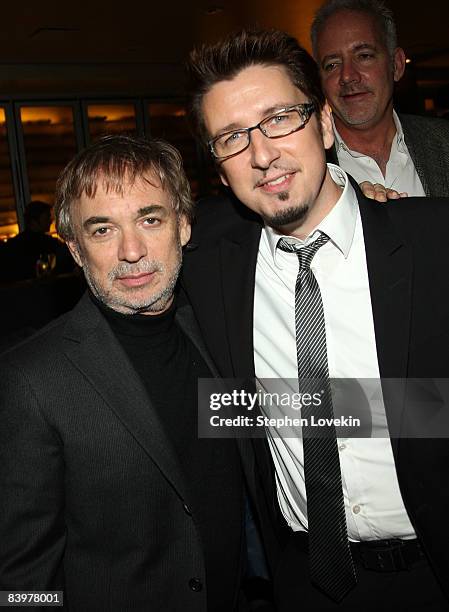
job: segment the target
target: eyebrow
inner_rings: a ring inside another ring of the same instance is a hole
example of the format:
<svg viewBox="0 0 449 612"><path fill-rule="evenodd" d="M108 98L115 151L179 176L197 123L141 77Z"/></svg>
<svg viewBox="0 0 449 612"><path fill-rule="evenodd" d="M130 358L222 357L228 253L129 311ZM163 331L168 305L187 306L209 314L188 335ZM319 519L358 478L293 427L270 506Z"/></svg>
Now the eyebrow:
<svg viewBox="0 0 449 612"><path fill-rule="evenodd" d="M106 217L94 216L95 217L90 217L83 222L83 228L87 230L90 226L98 224L106 223L110 221L110 217Z"/></svg>
<svg viewBox="0 0 449 612"><path fill-rule="evenodd" d="M360 51L367 50L377 51L377 47L375 45L368 43L360 43L351 48L350 50L352 53L356 53ZM338 59L343 55L340 53L334 53L324 56L321 62L321 66L324 66L325 63L331 60Z"/></svg>
<svg viewBox="0 0 449 612"><path fill-rule="evenodd" d="M166 207L156 204L154 204L138 209L136 218L141 218L139 217L145 216L152 213L160 213L164 215L165 217L168 213L168 211Z"/></svg>
<svg viewBox="0 0 449 612"><path fill-rule="evenodd" d="M369 43L361 43L359 44L354 46L351 50L351 51L356 52L367 49L376 51L377 50L377 46L373 44Z"/></svg>
<svg viewBox="0 0 449 612"><path fill-rule="evenodd" d="M265 118L275 113L280 110L296 104L296 102L289 102L287 103L281 103L265 108L261 113L262 116L261 121ZM233 122L219 129L213 138L215 138L221 135L234 130L246 129L247 126L243 126L235 122Z"/></svg>
<svg viewBox="0 0 449 612"><path fill-rule="evenodd" d="M136 219L138 219L149 214L156 213L162 214L163 216L167 216L168 212L164 206L154 204L152 205L146 206L138 209L137 212ZM90 226L107 223L111 222L111 217L103 216L93 216L86 219L83 223L83 228L87 230Z"/></svg>

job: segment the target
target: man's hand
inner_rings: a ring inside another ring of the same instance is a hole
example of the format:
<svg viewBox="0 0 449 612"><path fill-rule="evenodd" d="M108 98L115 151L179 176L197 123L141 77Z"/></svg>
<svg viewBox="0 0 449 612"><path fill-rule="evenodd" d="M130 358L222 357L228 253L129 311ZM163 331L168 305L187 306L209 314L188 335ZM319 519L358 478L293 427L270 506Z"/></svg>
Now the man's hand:
<svg viewBox="0 0 449 612"><path fill-rule="evenodd" d="M408 197L408 193L404 192L400 192L386 187L379 183L373 184L368 181L364 181L359 185L364 195L369 198L381 202L386 202L391 199L397 199L405 197Z"/></svg>

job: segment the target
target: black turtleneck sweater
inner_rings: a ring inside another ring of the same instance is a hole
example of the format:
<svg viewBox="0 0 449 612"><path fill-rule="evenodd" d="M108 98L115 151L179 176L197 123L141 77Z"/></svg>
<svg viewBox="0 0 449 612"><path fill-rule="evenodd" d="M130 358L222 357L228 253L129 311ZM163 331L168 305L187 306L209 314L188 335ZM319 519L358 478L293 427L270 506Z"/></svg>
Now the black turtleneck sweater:
<svg viewBox="0 0 449 612"><path fill-rule="evenodd" d="M207 572L208 598L208 612L230 612L230 603L223 591L224 585L235 578L238 570L228 557L227 529L239 529L237 512L231 519L230 502L236 504L242 493L242 485L238 455L234 440L228 439L199 439L197 431L197 378L211 378L211 373L198 350L180 328L175 320L176 308L175 302L166 312L154 315L124 315L108 308L91 295L91 299L97 304L141 379L161 423L178 457L181 468L184 472L190 497L189 504L203 542ZM216 514L218 509L224 513L224 520L231 522L224 527Z"/></svg>
<svg viewBox="0 0 449 612"><path fill-rule="evenodd" d="M179 457L182 466L201 454L203 445L192 445L191 441L197 438L197 381L199 377L210 378L211 374L207 366L196 348L180 329L175 320L176 308L174 302L166 312L154 315L125 315L100 305L102 311L144 385L166 433Z"/></svg>

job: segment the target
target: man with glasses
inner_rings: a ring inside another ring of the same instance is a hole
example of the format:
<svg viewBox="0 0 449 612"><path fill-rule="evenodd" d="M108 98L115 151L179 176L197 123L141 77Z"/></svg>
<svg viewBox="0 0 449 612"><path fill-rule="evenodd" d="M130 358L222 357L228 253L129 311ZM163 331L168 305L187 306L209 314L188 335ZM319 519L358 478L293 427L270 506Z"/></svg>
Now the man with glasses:
<svg viewBox="0 0 449 612"><path fill-rule="evenodd" d="M250 144L252 131L258 129L268 138L279 138L299 130L309 120L314 110L314 103L307 104L296 104L279 110L274 114L264 118L263 120L253 127L226 132L209 141L209 148L214 158L220 161L223 161L245 150Z"/></svg>
<svg viewBox="0 0 449 612"><path fill-rule="evenodd" d="M449 291L445 278L449 253L444 232L449 220L448 201L408 199L387 207L364 197L355 183L340 167L325 162L325 153L334 140L330 111L322 92L316 64L294 38L276 30L241 33L191 52L189 67L192 92L191 111L199 135L214 157L222 183L231 189L236 199L215 198L203 201L191 243L197 246L185 256L183 279L205 339L222 376L262 379L269 393L282 378L302 390L305 380L448 377ZM275 594L278 610L397 609L447 610L449 543L444 526L449 507L447 480L448 446L443 436L435 440L391 437L337 439L332 426L325 438L275 437L240 441L246 473L275 580ZM382 386L379 413L396 435L398 422L409 429L416 414L394 401ZM325 400L313 416L333 420L332 401ZM429 419L423 417L419 434L430 439ZM441 407L444 384L434 391Z"/></svg>

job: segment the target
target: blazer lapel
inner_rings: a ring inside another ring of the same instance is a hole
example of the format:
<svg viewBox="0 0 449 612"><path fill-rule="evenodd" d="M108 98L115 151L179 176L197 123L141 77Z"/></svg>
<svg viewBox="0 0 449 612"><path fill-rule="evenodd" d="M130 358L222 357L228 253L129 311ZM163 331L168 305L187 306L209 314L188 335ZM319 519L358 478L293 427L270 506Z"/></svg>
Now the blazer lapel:
<svg viewBox="0 0 449 612"><path fill-rule="evenodd" d="M203 341L200 330L192 309L190 305L186 304L182 306L178 306L176 313L176 320L181 328L189 339L190 339L197 349L208 367L213 377L220 377L216 366L212 358Z"/></svg>
<svg viewBox="0 0 449 612"><path fill-rule="evenodd" d="M170 441L167 437L141 381L107 323L98 310L86 295L70 316L65 332L67 356L77 368L86 378L131 435L157 466L181 498L186 500L186 491L181 469Z"/></svg>
<svg viewBox="0 0 449 612"><path fill-rule="evenodd" d="M242 224L223 236L208 250L201 249L201 239L198 247L188 252L184 262L184 282L189 299L200 315L201 331L217 362L221 375L229 378L250 379L249 384L255 378L253 348L253 314L255 275L261 226L257 221L247 222L242 220ZM236 440L241 454L249 488L253 491L255 497L259 497L262 492L257 482L262 482L269 493L265 492L271 506L275 497L273 467L266 441L261 439L256 440L240 438ZM256 456L258 466L256 470Z"/></svg>
<svg viewBox="0 0 449 612"><path fill-rule="evenodd" d="M255 275L261 226L255 223L245 227L244 235L238 235L232 238L223 238L220 244L220 251L225 318L231 354L234 376L241 377L254 377L253 332L253 318Z"/></svg>
<svg viewBox="0 0 449 612"><path fill-rule="evenodd" d="M399 432L403 406L397 402L397 384L394 385L396 402L389 402L388 378L405 379L407 375L410 335L411 309L412 261L410 250L395 230L388 214L388 207L395 204L380 205L366 199L358 192L365 244L373 314L379 367L385 401L386 410L390 431ZM397 446L397 440L393 439L392 443L394 452Z"/></svg>
<svg viewBox="0 0 449 612"><path fill-rule="evenodd" d="M445 137L444 132L440 132L437 125L430 123L424 118L400 114L399 116L403 130L406 144L423 187L427 196L432 197L445 196L449 191L449 179L447 171L447 156L441 148L441 142L445 142Z"/></svg>
<svg viewBox="0 0 449 612"><path fill-rule="evenodd" d="M412 269L411 253L393 227L389 219L387 209L388 205L381 206L364 199L360 203L360 207L365 243L369 279L380 373L382 377L405 377L407 372L410 326L410 316Z"/></svg>
<svg viewBox="0 0 449 612"><path fill-rule="evenodd" d="M196 314L205 343L215 360L221 375L227 377L254 377L253 348L253 313L255 268L261 227L257 222L253 223L243 222L231 233L218 238L211 248L204 248L200 240L198 246L194 245L187 251L184 259L182 283Z"/></svg>
<svg viewBox="0 0 449 612"><path fill-rule="evenodd" d="M246 228L240 235L223 239L220 244L220 251L225 315L234 373L235 377L249 379L250 389L255 376L253 337L253 314L256 266L261 230L261 225L254 223ZM274 467L266 439L242 439L237 440L248 484L254 495L265 508L265 502L269 510L268 517L272 520L279 515L277 500Z"/></svg>

